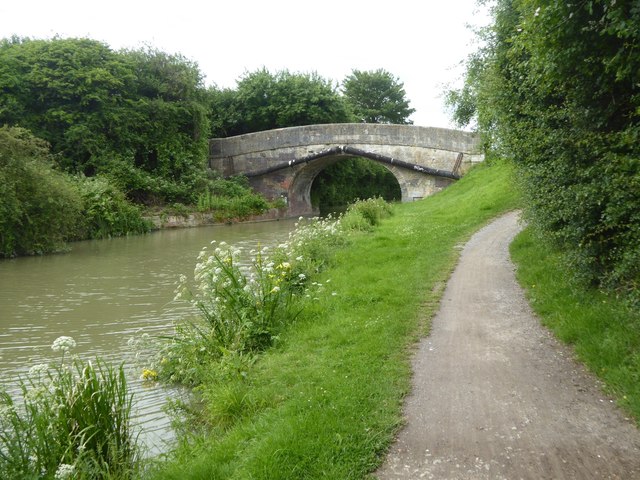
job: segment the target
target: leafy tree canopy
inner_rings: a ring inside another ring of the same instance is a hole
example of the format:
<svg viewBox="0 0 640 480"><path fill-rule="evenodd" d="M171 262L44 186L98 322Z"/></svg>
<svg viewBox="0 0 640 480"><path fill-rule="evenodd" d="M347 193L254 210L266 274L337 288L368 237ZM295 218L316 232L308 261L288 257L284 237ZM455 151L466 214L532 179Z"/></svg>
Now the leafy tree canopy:
<svg viewBox="0 0 640 480"><path fill-rule="evenodd" d="M279 128L314 124L347 122L350 118L343 100L333 83L316 74L294 73L284 70L274 74L264 69L246 75L238 81L236 91L226 90L212 92L213 104L220 109L213 112L214 136L224 134L228 136Z"/></svg>
<svg viewBox="0 0 640 480"><path fill-rule="evenodd" d="M49 142L59 164L64 170L92 175L97 173L130 170L133 178L144 179L133 186L124 182L121 187L142 199L153 195L181 197L191 189L196 172L202 172L207 149L207 136L209 128L207 96L197 66L180 56L168 54L151 49L115 52L103 43L88 39L70 39L36 40L12 38L0 41L0 124L20 125Z"/></svg>
<svg viewBox="0 0 640 480"><path fill-rule="evenodd" d="M358 122L371 123L400 124L413 124L409 118L416 110L409 107L409 102L406 98L406 93L402 82L384 69L379 69L375 71L365 71L355 70L343 80L342 86L346 100Z"/></svg>

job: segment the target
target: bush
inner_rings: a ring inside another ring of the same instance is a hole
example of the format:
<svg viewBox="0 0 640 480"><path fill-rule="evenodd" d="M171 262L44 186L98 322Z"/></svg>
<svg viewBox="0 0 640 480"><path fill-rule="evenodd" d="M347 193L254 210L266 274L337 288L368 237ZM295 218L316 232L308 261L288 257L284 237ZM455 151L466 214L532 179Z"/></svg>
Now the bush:
<svg viewBox="0 0 640 480"><path fill-rule="evenodd" d="M239 263L242 250L221 242L210 252L206 247L200 252L192 283L183 275L176 293L176 300L187 300L201 313L197 318L178 324L174 337L158 346L161 355L157 365L153 365L150 371L158 371L161 378L180 383L196 385L202 382L203 371L209 369L212 362L227 363L231 359L247 358L273 345L282 329L295 320L300 311L299 300L307 297L312 298L324 286L314 282L308 284L310 277L323 269L336 246L345 244L344 233L339 226L340 222L332 219L313 219L309 221L301 220L287 242L271 250L267 248L249 252L248 265Z"/></svg>
<svg viewBox="0 0 640 480"><path fill-rule="evenodd" d="M212 251L203 248L198 258L194 276L194 289L187 288L187 278L183 276L175 299L186 299L200 311L200 317L180 326L173 340L164 350L160 370L165 378L186 383L198 383L198 366L206 364L209 359L220 359L227 351L242 354L259 352L270 346L281 327L295 318L294 295L290 276L291 264L286 262L276 264L266 258L267 248L253 253L250 268L242 268L239 263L240 249L234 248L223 242Z"/></svg>
<svg viewBox="0 0 640 480"><path fill-rule="evenodd" d="M392 215L392 206L379 197L364 200L359 200L348 206L347 211L343 218L342 227L351 230L369 231L379 224L381 219Z"/></svg>
<svg viewBox="0 0 640 480"><path fill-rule="evenodd" d="M92 178L80 177L78 184L84 203L83 234L84 238L103 238L148 232L151 227L149 222L145 221L142 217L140 209L127 201L123 193L114 186L104 177L98 176Z"/></svg>
<svg viewBox="0 0 640 480"><path fill-rule="evenodd" d="M534 3L500 0L493 6L494 22L484 32L483 47L469 59L464 89L448 94L457 118L464 125L476 114L478 126L492 148L516 161L525 197L525 211L529 224L564 250L569 269L577 278L594 286L615 292L640 305L640 179L640 101L637 78L640 62L640 11L629 7L628 2L562 2L543 0Z"/></svg>
<svg viewBox="0 0 640 480"><path fill-rule="evenodd" d="M198 197L197 207L199 212L213 212L218 221L225 221L235 219L244 219L251 215L261 214L269 208L269 204L263 196L247 190L240 195L236 196L224 196L215 194L210 191L205 192Z"/></svg>
<svg viewBox="0 0 640 480"><path fill-rule="evenodd" d="M9 257L18 255L47 253L60 250L68 238L77 235L77 226L81 218L82 200L72 180L66 175L56 171L52 168L47 144L24 129L4 126L0 128L0 257Z"/></svg>

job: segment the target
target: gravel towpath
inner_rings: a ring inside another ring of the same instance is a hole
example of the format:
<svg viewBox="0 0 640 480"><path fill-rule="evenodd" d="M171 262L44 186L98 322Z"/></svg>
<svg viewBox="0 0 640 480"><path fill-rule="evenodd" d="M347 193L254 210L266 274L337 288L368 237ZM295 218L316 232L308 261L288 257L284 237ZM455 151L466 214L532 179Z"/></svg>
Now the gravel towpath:
<svg viewBox="0 0 640 480"><path fill-rule="evenodd" d="M406 426L400 433L384 464L376 474L380 480L411 479L640 479L640 432L602 392L596 379L574 360L570 349L558 343L533 314L516 279L508 251L509 244L520 229L517 212L512 212L498 219L474 235L464 248L458 265L448 283L438 313L433 320L431 334L422 340L415 355L413 389L405 403Z"/></svg>

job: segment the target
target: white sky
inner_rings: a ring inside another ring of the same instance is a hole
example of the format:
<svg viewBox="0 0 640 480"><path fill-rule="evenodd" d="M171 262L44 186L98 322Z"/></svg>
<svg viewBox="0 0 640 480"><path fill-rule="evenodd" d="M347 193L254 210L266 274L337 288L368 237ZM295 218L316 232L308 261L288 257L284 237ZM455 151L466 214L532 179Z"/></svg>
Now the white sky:
<svg viewBox="0 0 640 480"><path fill-rule="evenodd" d="M486 22L486 15L476 7L475 0L324 0L320 2L284 0L229 0L221 1L111 0L107 2L91 0L2 0L0 7L0 39L15 35L35 38L68 37L88 37L105 42L114 49L151 46L168 53L179 53L198 64L208 83L232 88L243 74L265 67L272 72L284 69L294 72L314 72L338 84L354 69L365 70L385 69L403 82L410 105L417 110L411 118L416 125L453 128L445 111L442 96L445 85L459 79L462 71L458 65L475 47L473 34L467 26Z"/></svg>

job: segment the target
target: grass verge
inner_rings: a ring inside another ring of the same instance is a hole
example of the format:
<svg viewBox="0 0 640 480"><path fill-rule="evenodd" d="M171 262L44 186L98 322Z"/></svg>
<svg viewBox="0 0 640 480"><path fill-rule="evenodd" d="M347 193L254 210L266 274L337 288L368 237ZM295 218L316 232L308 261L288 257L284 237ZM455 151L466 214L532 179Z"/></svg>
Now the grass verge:
<svg viewBox="0 0 640 480"><path fill-rule="evenodd" d="M173 458L152 474L155 478L260 479L326 478L333 479L363 478L377 467L400 425L402 400L410 385L410 365L411 347L419 336L428 332L428 321L434 313L444 285L458 257L456 246L466 241L472 233L495 216L517 206L518 196L510 186L511 166L505 163L477 166L460 181L439 194L419 202L395 206L395 216L382 221L373 233L356 236L349 247L337 253L332 266L317 279L326 286L325 293L307 308L296 323L282 335L277 346L267 351L252 365L224 383L203 384L199 389L206 411L205 426L185 439Z"/></svg>
<svg viewBox="0 0 640 480"><path fill-rule="evenodd" d="M576 283L569 275L560 254L535 235L530 229L526 229L516 238L511 247L512 258L517 265L518 280L526 291L529 302L544 324L561 340L572 345L578 358L603 380L609 393L614 396L622 407L633 415L636 421L640 420L640 315L619 299Z"/></svg>

